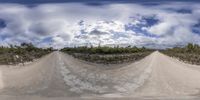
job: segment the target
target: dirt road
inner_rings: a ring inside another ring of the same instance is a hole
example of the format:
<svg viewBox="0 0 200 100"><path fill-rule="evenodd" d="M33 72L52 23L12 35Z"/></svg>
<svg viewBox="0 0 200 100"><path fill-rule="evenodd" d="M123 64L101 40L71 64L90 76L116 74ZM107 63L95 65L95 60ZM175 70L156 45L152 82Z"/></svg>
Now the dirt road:
<svg viewBox="0 0 200 100"><path fill-rule="evenodd" d="M118 99L129 100L134 98L137 99L180 99L193 99L200 100L200 95L199 91L200 87L200 66L186 64L175 59L171 58L156 51L150 55L143 59L137 62L129 64L113 65L108 66L104 65L94 64L78 60L66 54L59 52L55 52L50 54L31 64L24 66L0 66L0 96L1 100L67 100L71 99L73 100L86 99L84 100L92 99L90 100L99 99Z"/></svg>

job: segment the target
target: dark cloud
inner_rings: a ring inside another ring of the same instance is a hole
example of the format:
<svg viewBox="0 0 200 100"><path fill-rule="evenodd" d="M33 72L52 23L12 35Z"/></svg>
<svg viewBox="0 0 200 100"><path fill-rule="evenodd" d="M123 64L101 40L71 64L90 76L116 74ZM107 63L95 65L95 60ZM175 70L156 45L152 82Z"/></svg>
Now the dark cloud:
<svg viewBox="0 0 200 100"><path fill-rule="evenodd" d="M37 34L44 35L48 35L49 33L48 34L49 30L47 29L46 28L42 23L37 23L35 24L34 24L29 27L29 31L30 31Z"/></svg>
<svg viewBox="0 0 200 100"><path fill-rule="evenodd" d="M89 33L92 35L101 35L110 34L108 32L104 32L97 30L99 29L95 29Z"/></svg>
<svg viewBox="0 0 200 100"><path fill-rule="evenodd" d="M5 20L1 19L0 20L0 29L5 28L7 26Z"/></svg>
<svg viewBox="0 0 200 100"><path fill-rule="evenodd" d="M180 9L176 10L178 13L187 14L191 14L192 12L192 10L190 9Z"/></svg>
<svg viewBox="0 0 200 100"><path fill-rule="evenodd" d="M197 24L196 22L195 26L194 24L193 27L200 28L200 19Z"/></svg>
<svg viewBox="0 0 200 100"><path fill-rule="evenodd" d="M200 35L200 21L199 19L198 23L194 24L192 27L192 32Z"/></svg>
<svg viewBox="0 0 200 100"><path fill-rule="evenodd" d="M106 4L108 3L96 2L88 2L90 3L85 3L86 5L93 6L101 6Z"/></svg>

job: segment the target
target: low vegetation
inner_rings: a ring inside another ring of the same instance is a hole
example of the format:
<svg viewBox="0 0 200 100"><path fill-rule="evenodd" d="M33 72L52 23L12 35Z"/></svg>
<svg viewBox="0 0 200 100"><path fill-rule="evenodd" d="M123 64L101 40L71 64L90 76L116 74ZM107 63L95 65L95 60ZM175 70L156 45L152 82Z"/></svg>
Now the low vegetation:
<svg viewBox="0 0 200 100"><path fill-rule="evenodd" d="M178 58L180 60L188 63L200 65L200 46L196 44L192 44L190 43L184 47L176 47L169 49L161 51L163 52L163 53L172 57Z"/></svg>
<svg viewBox="0 0 200 100"><path fill-rule="evenodd" d="M17 64L21 63L24 64L25 62L29 62L34 60L35 59L40 58L40 57L49 53L53 51L53 49L51 48L45 48L47 49L39 48L35 47L33 44L29 43L23 43L19 46L15 46L11 45L9 47L5 47L1 46L0 49L0 64Z"/></svg>
<svg viewBox="0 0 200 100"><path fill-rule="evenodd" d="M107 46L101 47L102 46L94 47L88 47L85 46L81 47L68 47L61 49L61 51L69 54L76 58L91 62L95 63L112 64L122 63L125 62L136 61L143 58L151 53L153 50L148 49L144 47L140 48L128 46L129 47L105 47Z"/></svg>

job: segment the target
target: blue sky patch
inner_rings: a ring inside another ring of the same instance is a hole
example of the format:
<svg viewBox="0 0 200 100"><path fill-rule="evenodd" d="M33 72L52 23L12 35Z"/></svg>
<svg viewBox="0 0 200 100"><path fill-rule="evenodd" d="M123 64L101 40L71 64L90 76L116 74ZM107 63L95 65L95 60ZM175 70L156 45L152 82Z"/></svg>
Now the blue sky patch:
<svg viewBox="0 0 200 100"><path fill-rule="evenodd" d="M137 34L140 35L144 35L150 37L154 37L158 38L158 36L152 34L147 32L147 31L142 29L142 27L147 27L145 25L141 24L135 25L131 24L127 24L126 26L125 24L125 30L129 30L133 31Z"/></svg>
<svg viewBox="0 0 200 100"><path fill-rule="evenodd" d="M52 38L53 37L47 37L45 38L40 42L45 43L51 43L53 41Z"/></svg>
<svg viewBox="0 0 200 100"><path fill-rule="evenodd" d="M136 24L137 25L130 23L125 25L125 30L131 30L139 34L142 34L149 37L156 37L158 36L149 33L145 30L142 28L150 27L159 23L159 19L158 19L154 16L144 16L140 19L140 23Z"/></svg>
<svg viewBox="0 0 200 100"><path fill-rule="evenodd" d="M154 25L158 23L159 21L159 19L158 19L154 16L147 17L145 16L141 19L143 20L147 23L143 26L149 27Z"/></svg>

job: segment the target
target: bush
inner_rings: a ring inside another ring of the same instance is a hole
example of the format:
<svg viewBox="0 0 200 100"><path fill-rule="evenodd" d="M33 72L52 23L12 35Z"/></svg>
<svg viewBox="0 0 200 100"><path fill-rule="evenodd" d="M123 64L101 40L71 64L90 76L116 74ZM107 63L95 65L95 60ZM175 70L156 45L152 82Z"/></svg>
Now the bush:
<svg viewBox="0 0 200 100"><path fill-rule="evenodd" d="M105 47L107 46L100 47L102 46L94 47L89 47L84 46L80 47L66 47L60 50L63 52L69 53L69 54L73 53L77 53L92 54L118 54L133 53L144 52L149 51L153 51L152 49L148 49L144 47L140 48L134 47L127 46L129 47L117 47L119 46L115 47Z"/></svg>
<svg viewBox="0 0 200 100"><path fill-rule="evenodd" d="M53 48L45 48L47 49L39 48L35 47L33 44L29 43L23 43L19 46L15 46L11 45L9 47L5 47L1 46L0 49L0 64L15 64L22 63L30 61L33 61L35 59L42 57L42 56L47 54L53 51Z"/></svg>
<svg viewBox="0 0 200 100"><path fill-rule="evenodd" d="M170 49L164 50L162 52L167 55L173 57L178 58L180 60L188 63L200 65L200 46L196 44L192 44L190 43L184 47L175 47Z"/></svg>
<svg viewBox="0 0 200 100"><path fill-rule="evenodd" d="M118 47L120 46L114 47L108 47L104 46L104 47L99 46L97 47L71 47L73 48L68 47L61 49L61 51L69 54L76 58L96 63L111 64L121 63L125 62L136 61L142 58L143 58L155 50L145 48L145 47L140 48L128 46L129 47Z"/></svg>

